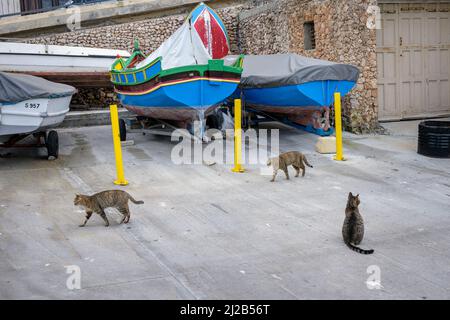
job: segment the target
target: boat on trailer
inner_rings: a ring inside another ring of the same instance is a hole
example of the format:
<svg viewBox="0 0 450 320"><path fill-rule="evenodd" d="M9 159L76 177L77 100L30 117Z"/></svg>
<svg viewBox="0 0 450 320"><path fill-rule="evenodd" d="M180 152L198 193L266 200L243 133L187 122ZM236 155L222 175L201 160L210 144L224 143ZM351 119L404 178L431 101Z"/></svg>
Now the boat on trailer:
<svg viewBox="0 0 450 320"><path fill-rule="evenodd" d="M236 91L239 84L242 71L242 57L238 56L227 65L223 59L229 53L229 40L224 24L216 13L206 5L202 3L194 9L180 28L149 56L145 56L139 47L139 43L135 42L135 48L130 58L126 59L119 57L111 67L111 78L122 106L140 116L167 121L177 127L186 128L192 128L192 123L197 120L204 124L204 119L216 108Z"/></svg>
<svg viewBox="0 0 450 320"><path fill-rule="evenodd" d="M60 124L64 119L69 110L69 107L72 96L76 91L74 87L49 81L38 77L28 75L0 72L0 148L35 147L46 147L48 152L48 158L53 159L58 157L58 137L57 132L52 130L47 135L47 130ZM32 134L36 139L35 143L29 144L18 143Z"/></svg>
<svg viewBox="0 0 450 320"><path fill-rule="evenodd" d="M243 97L247 110L263 116L267 119L280 121L322 135L329 135L333 133L328 117L330 107L334 102L334 93L339 92L342 97L352 90L359 78L359 70L355 66L305 57L295 54L278 54L274 55L245 55L240 86L234 95Z"/></svg>

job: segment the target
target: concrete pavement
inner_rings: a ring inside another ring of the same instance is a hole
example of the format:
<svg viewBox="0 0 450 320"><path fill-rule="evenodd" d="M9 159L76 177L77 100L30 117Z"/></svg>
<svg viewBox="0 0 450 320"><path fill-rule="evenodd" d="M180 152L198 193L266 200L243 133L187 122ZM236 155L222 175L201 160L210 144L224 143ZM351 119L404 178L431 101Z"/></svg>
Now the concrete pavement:
<svg viewBox="0 0 450 320"><path fill-rule="evenodd" d="M12 155L0 158L0 299L338 299L450 299L450 160L426 158L415 153L417 122L385 124L391 136L357 136L345 134L345 155L349 160L341 163L333 161L331 156L314 153L316 136L286 128L281 131L281 151L298 150L305 152L314 169L307 169L306 178L293 178L288 182L280 172L275 183L269 183L270 177L260 175L259 165L248 166L245 174L232 174L229 165L174 165L169 157L175 143L166 137L130 135L136 145L123 147L126 177L131 183L122 188L146 204L140 206L130 204L132 214L130 225L118 225L121 217L116 211L109 211L110 227L105 228L100 217L94 215L85 228L78 228L85 215L73 203L74 193L91 193L114 188L115 169L110 127L106 126L60 130L60 158L52 163L43 159L44 154L31 150L12 151ZM365 256L350 251L342 242L341 230L348 191L361 194L360 209L366 223L366 235L361 247L375 249L375 255ZM66 285L68 277L65 266L78 266L81 271L81 289L69 290ZM368 269L380 272L376 289L371 290Z"/></svg>

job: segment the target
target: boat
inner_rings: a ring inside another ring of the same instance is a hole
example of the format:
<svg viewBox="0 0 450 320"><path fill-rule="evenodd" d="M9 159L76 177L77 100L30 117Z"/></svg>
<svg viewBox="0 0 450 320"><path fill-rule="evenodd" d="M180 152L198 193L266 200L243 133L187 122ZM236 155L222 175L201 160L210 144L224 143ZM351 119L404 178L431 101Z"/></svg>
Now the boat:
<svg viewBox="0 0 450 320"><path fill-rule="evenodd" d="M223 59L229 52L229 41L225 26L217 14L202 2L191 13L181 27L156 50L148 56L144 55L137 41L132 54L128 59L118 58L111 67L111 79L122 105L127 109L140 116L168 121L179 127L186 128L196 120L202 121L219 105L234 93L240 82L240 77L242 70L242 58L240 55L227 65Z"/></svg>
<svg viewBox="0 0 450 320"><path fill-rule="evenodd" d="M255 112L292 125L298 125L305 129L324 135L332 134L333 132L328 120L329 108L334 102L334 92L340 92L342 97L349 93L355 85L359 76L359 71L357 67L351 65L310 58L291 53L289 54L261 55L245 55L244 60L240 86L234 95L243 97L247 108Z"/></svg>
<svg viewBox="0 0 450 320"><path fill-rule="evenodd" d="M60 124L64 119L69 110L70 101L72 96L76 91L74 87L63 84L55 83L38 77L22 74L17 74L0 72L0 147L7 148L28 146L47 147L48 154L49 158L57 158L58 154L58 137L56 131L51 131L46 135L47 130ZM32 144L17 144L32 133L39 140ZM43 139L44 143L40 140Z"/></svg>
<svg viewBox="0 0 450 320"><path fill-rule="evenodd" d="M131 56L128 51L122 50L95 48L52 45L40 44L31 44L11 42L0 42L0 71L6 72L23 73L41 77L51 81L72 85L78 88L89 87L112 87L109 72L111 65L119 55L125 58Z"/></svg>

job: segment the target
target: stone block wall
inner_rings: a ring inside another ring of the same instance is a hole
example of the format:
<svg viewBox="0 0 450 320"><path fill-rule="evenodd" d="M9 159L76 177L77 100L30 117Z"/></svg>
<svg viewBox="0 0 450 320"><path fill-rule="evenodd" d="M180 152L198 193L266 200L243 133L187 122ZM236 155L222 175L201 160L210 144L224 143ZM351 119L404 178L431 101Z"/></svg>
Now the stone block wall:
<svg viewBox="0 0 450 320"><path fill-rule="evenodd" d="M239 33L238 37L239 41L239 49L241 53L250 54L264 54L289 53L289 27L287 23L287 9L285 1L266 1L257 3L260 4L248 10L242 11L239 15Z"/></svg>
<svg viewBox="0 0 450 320"><path fill-rule="evenodd" d="M117 104L118 102L116 94L111 86L108 88L78 88L78 92L72 97L70 109L73 110L80 110L97 109L108 108L112 104Z"/></svg>
<svg viewBox="0 0 450 320"><path fill-rule="evenodd" d="M255 54L280 53L292 52L311 57L355 65L360 69L361 73L357 86L344 98L344 124L347 130L357 133L373 132L378 126L376 50L376 30L371 30L366 26L368 17L366 12L369 5L374 5L376 1L368 0L277 0L273 1L264 1L263 5L242 13L239 17L239 37L241 48L244 53ZM312 50L304 50L304 22L314 22L315 28L316 48Z"/></svg>
<svg viewBox="0 0 450 320"><path fill-rule="evenodd" d="M186 18L186 15L172 15L167 17L151 18L127 23L82 29L71 32L57 33L40 37L31 38L25 42L30 43L92 47L118 49L131 51L133 47L133 43L134 39L138 39L144 52L148 53L153 51L159 47L170 35L180 27ZM228 32L230 40L231 51L236 53L238 49L237 42L237 14L245 8L244 4L215 10L223 20Z"/></svg>

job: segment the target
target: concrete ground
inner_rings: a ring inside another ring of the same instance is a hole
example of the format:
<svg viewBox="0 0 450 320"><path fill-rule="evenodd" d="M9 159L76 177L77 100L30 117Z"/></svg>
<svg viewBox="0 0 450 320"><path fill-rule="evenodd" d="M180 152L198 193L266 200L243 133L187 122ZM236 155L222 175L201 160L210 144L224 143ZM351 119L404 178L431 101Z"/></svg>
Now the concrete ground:
<svg viewBox="0 0 450 320"><path fill-rule="evenodd" d="M122 188L146 203L140 206L131 204L131 223L119 226L120 214L113 210L108 213L112 225L107 229L98 215L93 216L85 228L78 228L85 215L73 203L74 193L89 193L114 188L115 169L110 127L106 126L60 130L60 158L52 162L42 159L43 153L29 150L11 151L12 155L0 157L0 299L329 299L450 299L450 160L426 158L416 153L417 121L385 124L392 135L372 136L345 135L346 162L334 162L331 155L321 155L313 152L317 136L289 129L281 130L281 151L300 150L305 152L315 169L308 169L305 178L293 178L287 182L281 172L275 183L269 183L270 177L261 175L258 165L248 166L245 174L232 174L230 165L174 165L170 156L175 143L166 137L130 135L136 145L123 147L126 177L131 184ZM361 194L360 209L366 224L366 235L361 247L375 249L374 255L364 256L349 250L342 242L341 230L348 191ZM81 273L81 289L68 290L66 266L79 266Z"/></svg>

